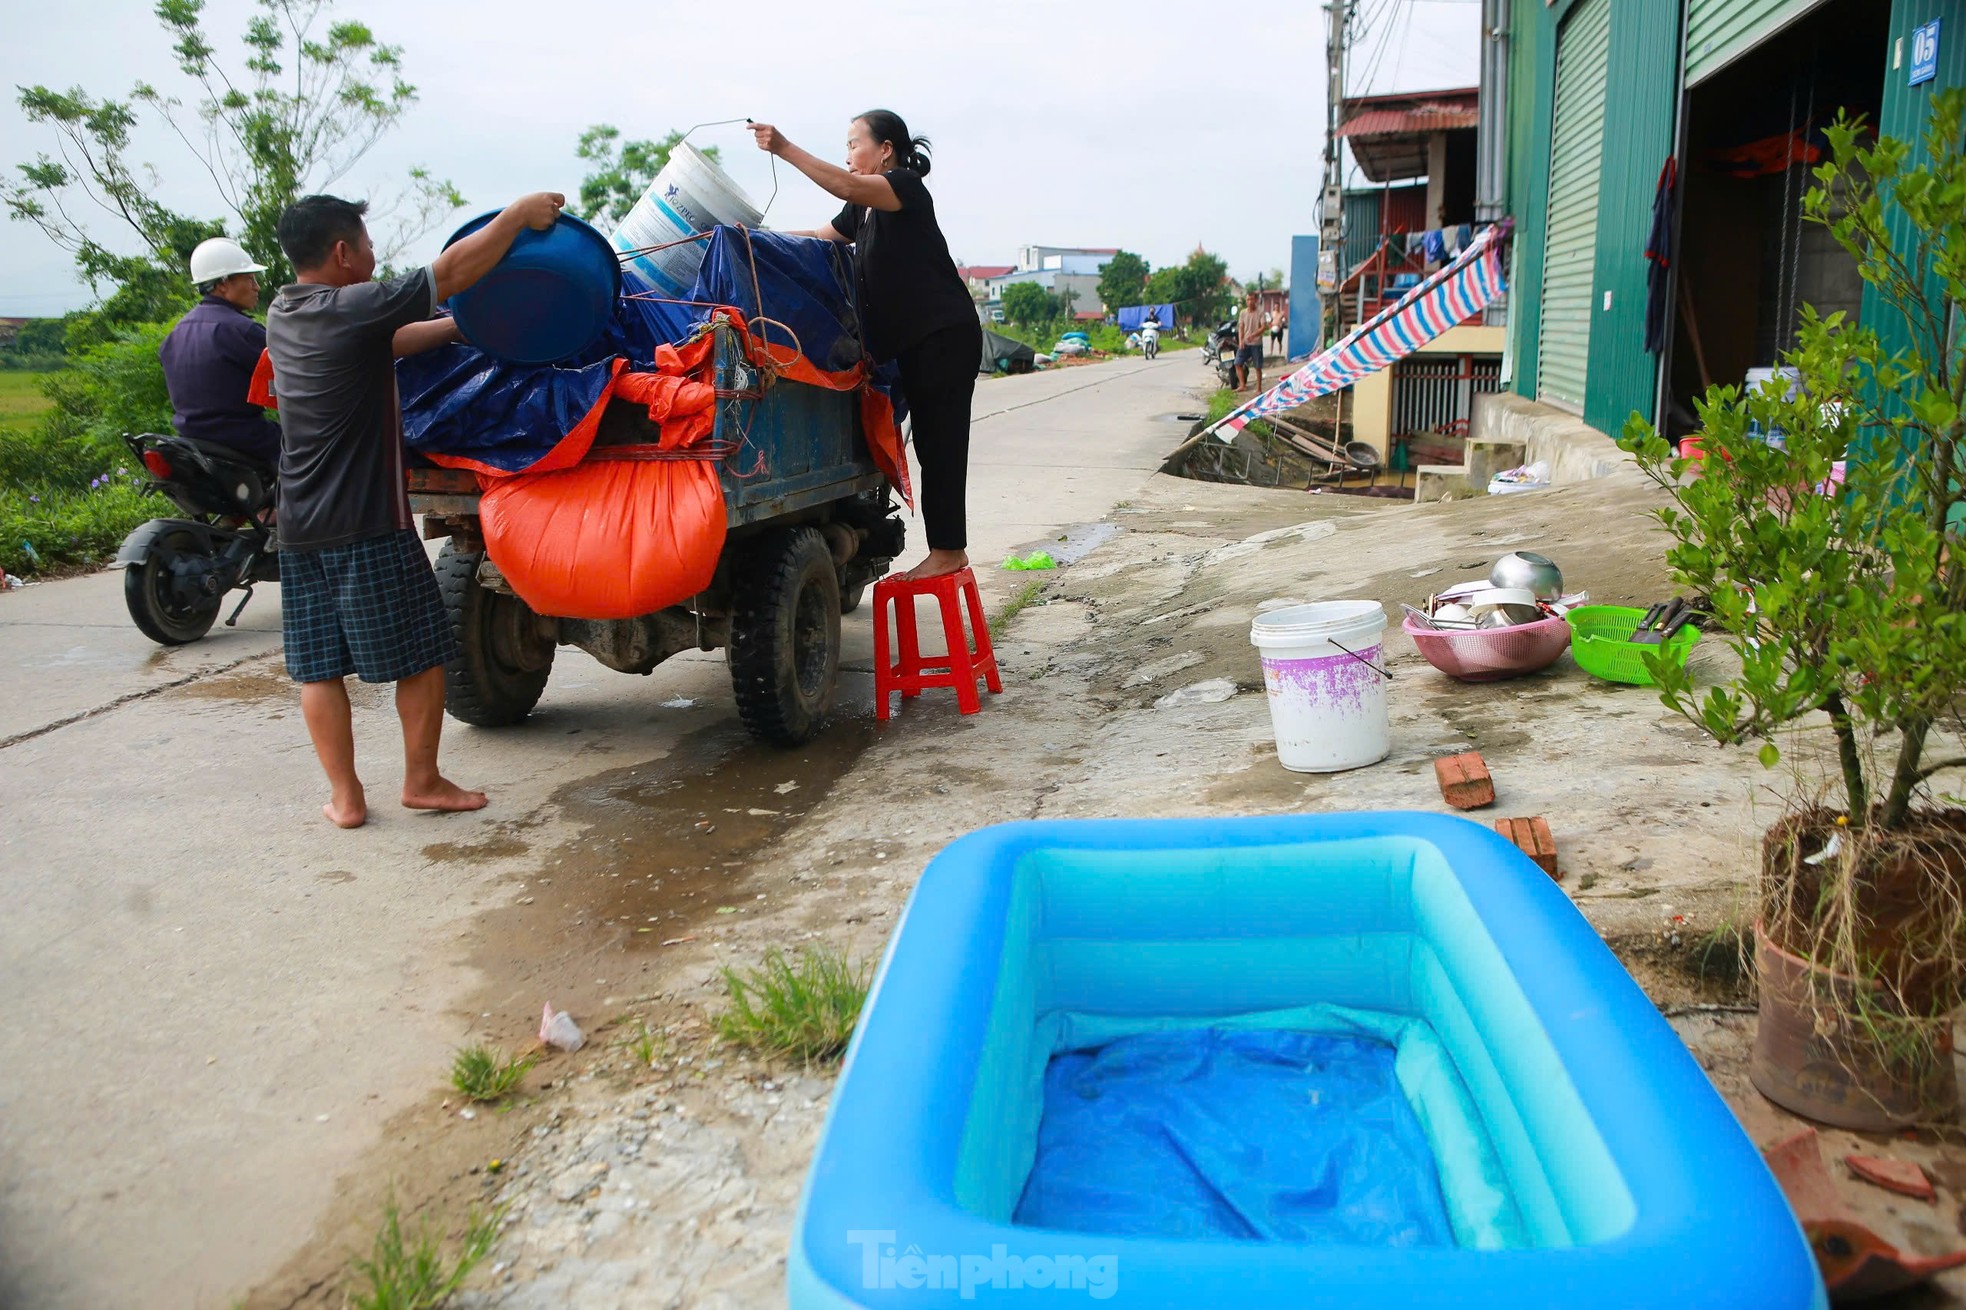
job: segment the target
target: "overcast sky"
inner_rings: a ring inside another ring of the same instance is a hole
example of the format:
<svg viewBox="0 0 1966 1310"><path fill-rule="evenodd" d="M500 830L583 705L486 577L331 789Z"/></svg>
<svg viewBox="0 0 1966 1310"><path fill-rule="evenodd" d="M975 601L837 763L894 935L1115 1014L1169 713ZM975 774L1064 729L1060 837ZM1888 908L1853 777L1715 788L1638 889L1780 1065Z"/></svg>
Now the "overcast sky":
<svg viewBox="0 0 1966 1310"><path fill-rule="evenodd" d="M840 159L850 116L873 106L893 108L936 143L931 187L954 255L968 263L1010 263L1019 244L1117 246L1141 252L1155 267L1182 260L1199 242L1225 257L1238 277L1286 265L1291 234L1314 230L1324 123L1324 11L1314 0L1251 0L1238 4L1008 0L986 5L875 0L840 6L772 0L683 4L547 0L341 0L332 13L370 22L381 39L400 45L421 101L336 190L378 196L416 163L454 181L470 202L457 221L533 188L577 192L582 170L573 148L583 127L605 121L636 137L742 115L770 121L823 158ZM138 79L190 98L147 0L0 0L1 163L8 168L53 144L14 104L15 86L38 84L122 97ZM1350 94L1475 83L1479 5L1472 0L1362 0L1364 32L1354 53ZM0 222L0 315L55 315L90 301L65 254L24 223ZM165 133L144 132L137 155L158 169L160 199L202 217L223 212L197 164ZM761 204L773 188L767 160L740 125L700 129L692 143L722 146L727 169ZM815 227L838 205L782 163L767 226ZM207 0L207 34L234 65L251 0ZM428 259L454 224L447 221L410 252Z"/></svg>

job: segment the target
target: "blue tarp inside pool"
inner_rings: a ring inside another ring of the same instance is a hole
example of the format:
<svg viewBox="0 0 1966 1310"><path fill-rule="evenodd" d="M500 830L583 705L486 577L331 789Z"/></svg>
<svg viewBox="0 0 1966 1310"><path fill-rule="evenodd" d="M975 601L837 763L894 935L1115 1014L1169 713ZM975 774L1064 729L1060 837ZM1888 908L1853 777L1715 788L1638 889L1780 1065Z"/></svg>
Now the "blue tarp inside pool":
<svg viewBox="0 0 1966 1310"><path fill-rule="evenodd" d="M1058 1053L1047 1066L1036 1160L1014 1218L1018 1224L1066 1230L1175 1239L1279 1241L1311 1245L1448 1246L1455 1240L1426 1134L1396 1079L1394 1045L1368 1037L1293 1031L1198 1029L1128 1036L1097 1049Z"/></svg>

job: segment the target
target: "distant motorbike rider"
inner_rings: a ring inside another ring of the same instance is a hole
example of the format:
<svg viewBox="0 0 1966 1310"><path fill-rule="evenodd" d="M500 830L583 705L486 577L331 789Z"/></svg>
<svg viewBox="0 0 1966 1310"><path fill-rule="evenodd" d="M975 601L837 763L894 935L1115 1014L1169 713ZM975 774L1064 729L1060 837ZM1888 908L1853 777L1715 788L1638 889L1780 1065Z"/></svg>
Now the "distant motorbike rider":
<svg viewBox="0 0 1966 1310"><path fill-rule="evenodd" d="M281 428L246 397L267 339L264 327L249 316L259 301L258 274L265 271L235 240L217 236L196 246L189 261L190 276L202 297L158 347L173 412L173 427L184 438L231 447L274 468L279 463Z"/></svg>

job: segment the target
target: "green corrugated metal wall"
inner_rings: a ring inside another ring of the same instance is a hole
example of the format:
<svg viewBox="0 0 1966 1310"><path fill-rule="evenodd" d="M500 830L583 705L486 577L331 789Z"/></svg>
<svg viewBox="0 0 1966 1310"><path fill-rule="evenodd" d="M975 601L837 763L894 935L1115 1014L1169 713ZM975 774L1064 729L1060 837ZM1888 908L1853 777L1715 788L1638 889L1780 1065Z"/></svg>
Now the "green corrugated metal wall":
<svg viewBox="0 0 1966 1310"><path fill-rule="evenodd" d="M1511 388L1525 397L1535 396L1539 374L1540 315L1539 292L1542 282L1544 241L1543 212L1547 203L1549 148L1548 124L1553 93L1555 25L1548 9L1518 3L1513 9L1508 90L1508 212L1515 218L1513 273L1517 290L1510 296Z"/></svg>
<svg viewBox="0 0 1966 1310"><path fill-rule="evenodd" d="M1583 417L1592 426L1615 436L1634 410L1650 420L1656 403L1658 358L1643 349L1648 263L1644 253L1650 233L1654 197L1660 170L1673 150L1674 104L1680 24L1675 5L1659 0L1613 5L1608 97L1616 111L1609 116L1600 186L1589 359L1589 385ZM1605 293L1611 293L1611 308L1604 308Z"/></svg>
<svg viewBox="0 0 1966 1310"><path fill-rule="evenodd" d="M1581 0L1558 35L1548 199L1545 209L1546 239L1541 294L1538 399L1581 413L1586 397L1596 249L1599 189L1604 146L1611 25L1611 0Z"/></svg>
<svg viewBox="0 0 1966 1310"><path fill-rule="evenodd" d="M1687 13L1687 84L1691 86L1764 39L1768 35L1814 6L1822 0L1690 0ZM1648 7L1672 8L1661 0L1648 0Z"/></svg>
<svg viewBox="0 0 1966 1310"><path fill-rule="evenodd" d="M1886 59L1884 94L1879 125L1880 134L1915 144L1909 165L1927 158L1922 145L1932 93L1941 88L1966 85L1966 0L1895 0ZM1941 22L1937 76L1917 87L1909 86L1913 30L1937 17ZM1887 311L1875 288L1865 286L1861 320L1878 331L1888 352L1913 344L1900 316ZM1913 236L1902 213L1894 208L1888 214L1890 229L1901 250L1910 250Z"/></svg>
<svg viewBox="0 0 1966 1310"><path fill-rule="evenodd" d="M1658 171L1671 150L1679 25L1679 8L1665 0L1611 0L1605 116L1613 127L1604 140L1596 213L1597 227L1591 277L1584 418L1602 430L1616 432L1633 409L1652 414L1657 360L1643 350L1645 247ZM1545 276L1557 33L1582 0L1561 0L1554 6L1515 4L1511 39L1509 147L1510 212L1516 219L1516 283L1528 292L1512 299L1513 390L1531 398L1544 391L1541 289ZM1612 309L1602 307L1605 290L1612 291Z"/></svg>
<svg viewBox="0 0 1966 1310"><path fill-rule="evenodd" d="M1614 0L1606 116L1615 127L1607 137L1601 181L1585 420L1614 434L1632 409L1652 415L1656 362L1643 351L1644 247L1657 171L1670 148L1681 6L1665 0ZM1516 286L1511 312L1513 390L1532 398L1540 389L1543 286L1557 31L1582 0L1558 0L1553 4L1519 2L1513 6L1509 84L1509 211L1516 221ZM1886 69L1881 131L1901 139L1919 141L1933 90L1966 84L1966 0L1892 0L1892 42L1903 42L1902 63ZM1775 10L1810 7L1792 0L1700 0L1699 41L1715 40L1727 10L1766 20ZM1938 76L1920 87L1908 86L1912 30L1936 17L1942 20ZM1888 349L1908 344L1903 328L1886 320L1874 289L1865 288L1864 321L1882 332ZM1602 292L1613 291L1613 309L1602 309Z"/></svg>
<svg viewBox="0 0 1966 1310"><path fill-rule="evenodd" d="M1341 283L1351 271L1376 251L1380 237L1382 206L1380 193L1376 191L1346 192L1341 199L1346 231L1342 246L1343 256L1338 272Z"/></svg>

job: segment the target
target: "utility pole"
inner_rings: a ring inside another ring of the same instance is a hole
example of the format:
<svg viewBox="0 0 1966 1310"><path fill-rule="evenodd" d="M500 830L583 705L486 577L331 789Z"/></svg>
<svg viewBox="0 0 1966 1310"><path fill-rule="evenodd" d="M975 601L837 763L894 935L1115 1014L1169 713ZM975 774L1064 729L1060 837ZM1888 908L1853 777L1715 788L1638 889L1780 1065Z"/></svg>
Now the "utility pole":
<svg viewBox="0 0 1966 1310"><path fill-rule="evenodd" d="M1321 243L1325 251L1337 251L1342 235L1342 153L1338 136L1344 95L1346 55L1349 43L1349 26L1355 16L1356 0L1329 0L1325 7L1329 16L1327 117Z"/></svg>

